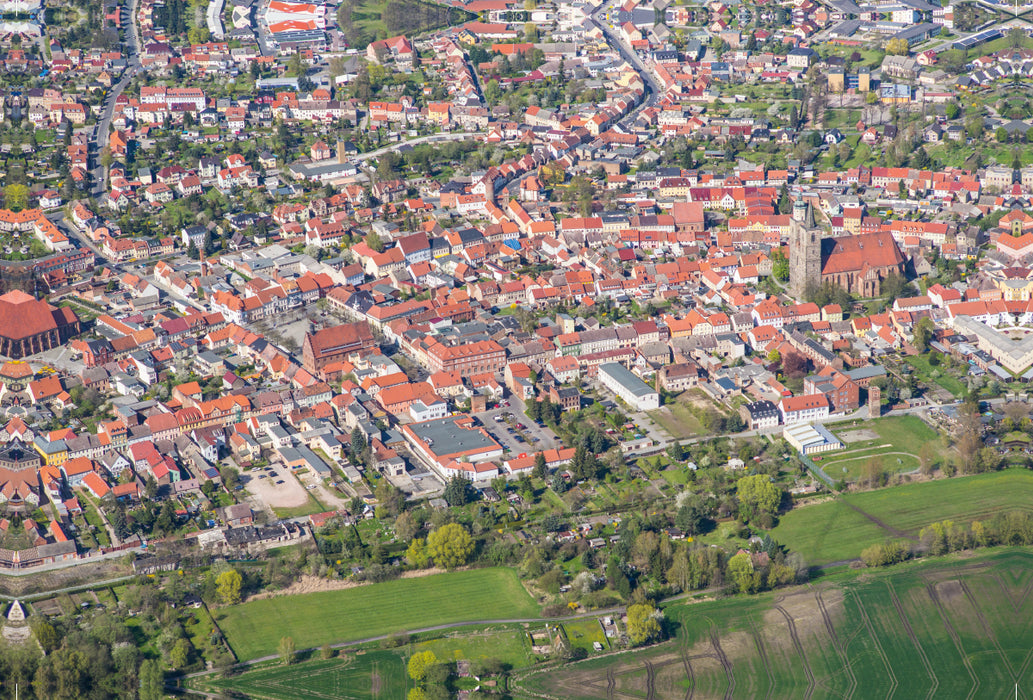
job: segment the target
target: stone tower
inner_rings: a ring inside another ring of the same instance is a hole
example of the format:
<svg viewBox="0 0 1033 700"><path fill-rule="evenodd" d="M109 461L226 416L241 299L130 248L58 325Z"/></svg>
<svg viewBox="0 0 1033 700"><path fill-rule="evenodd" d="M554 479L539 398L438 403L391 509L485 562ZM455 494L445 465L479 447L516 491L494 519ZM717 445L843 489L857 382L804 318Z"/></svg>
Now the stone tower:
<svg viewBox="0 0 1033 700"><path fill-rule="evenodd" d="M881 390L876 386L870 386L868 389L869 418L875 418L881 416Z"/></svg>
<svg viewBox="0 0 1033 700"><path fill-rule="evenodd" d="M801 297L808 282L821 283L821 249L822 231L815 225L811 207L800 198L794 203L789 238L790 293L797 298Z"/></svg>

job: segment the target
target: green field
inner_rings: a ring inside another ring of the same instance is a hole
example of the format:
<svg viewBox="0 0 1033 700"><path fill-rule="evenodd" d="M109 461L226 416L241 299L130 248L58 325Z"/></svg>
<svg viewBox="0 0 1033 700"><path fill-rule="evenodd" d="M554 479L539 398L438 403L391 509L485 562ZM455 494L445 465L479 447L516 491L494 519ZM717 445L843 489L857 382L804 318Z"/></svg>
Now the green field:
<svg viewBox="0 0 1033 700"><path fill-rule="evenodd" d="M415 652L432 651L439 661L467 660L473 662L494 659L512 669L526 668L534 662L527 632L518 625L500 625L486 628L454 630L444 637L428 639L392 649L345 651L337 658L328 660L313 658L288 668L275 662L266 662L238 676L227 678L206 678L198 681L200 689L211 691L233 691L261 700L322 700L328 698L359 700L378 698L404 698L408 689L406 667L409 657Z"/></svg>
<svg viewBox="0 0 1033 700"><path fill-rule="evenodd" d="M514 570L495 568L447 573L419 578L403 579L344 590L265 599L219 609L214 616L233 650L241 661L275 654L281 637L291 636L299 650L443 624L488 619L535 618L540 610L519 581Z"/></svg>
<svg viewBox="0 0 1033 700"><path fill-rule="evenodd" d="M1020 697L1029 698L1033 682L1033 623L1024 611L1033 581L1033 555L1026 549L1000 549L969 557L910 563L890 569L842 574L836 582L751 597L665 607L665 613L676 631L673 641L631 653L594 657L580 663L519 673L514 682L514 697L561 698L565 700L608 698L612 700L738 698L1012 698L1017 681Z"/></svg>
<svg viewBox="0 0 1033 700"><path fill-rule="evenodd" d="M410 685L406 671L406 658L403 650L365 652L358 655L350 653L341 658L309 661L295 666L272 665L249 672L236 677L211 681L206 689L214 691L236 691L256 700L364 700L376 698L404 698Z"/></svg>
<svg viewBox="0 0 1033 700"><path fill-rule="evenodd" d="M926 443L933 442L939 452L943 451L943 443L937 432L917 416L890 416L870 421L854 421L826 426L844 441L844 449L824 454L813 459L831 479L853 481L861 477L864 466L874 458L879 462L884 472L888 474L915 472L920 466L918 454ZM870 439L850 439L864 436L868 431L874 434Z"/></svg>
<svg viewBox="0 0 1033 700"><path fill-rule="evenodd" d="M966 390L965 385L958 379L950 374L942 367L933 367L929 364L928 357L923 355L908 356L904 361L912 367L926 384L936 384L956 397L964 396ZM938 376L933 376L934 372L938 372Z"/></svg>
<svg viewBox="0 0 1033 700"><path fill-rule="evenodd" d="M657 410L648 413L649 417L661 426L674 438L681 439L696 437L707 433L685 403L678 402L669 404Z"/></svg>
<svg viewBox="0 0 1033 700"><path fill-rule="evenodd" d="M1010 469L1001 472L903 485L892 488L844 495L836 500L803 507L785 514L771 533L775 540L803 556L812 566L857 558L865 547L884 540L917 536L921 528L933 522L950 519L963 524L997 513L1030 508L1033 503L1033 472L1023 469Z"/></svg>

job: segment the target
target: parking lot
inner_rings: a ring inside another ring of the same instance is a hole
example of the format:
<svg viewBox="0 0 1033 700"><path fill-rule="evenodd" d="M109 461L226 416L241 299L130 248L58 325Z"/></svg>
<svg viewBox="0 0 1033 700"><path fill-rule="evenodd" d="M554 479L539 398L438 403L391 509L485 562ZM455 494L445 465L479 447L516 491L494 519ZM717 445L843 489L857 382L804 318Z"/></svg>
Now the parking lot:
<svg viewBox="0 0 1033 700"><path fill-rule="evenodd" d="M557 446L556 436L546 427L537 425L526 416L523 402L510 398L505 400L497 407L481 413L474 414L477 419L482 422L490 434L508 450L507 457L514 457L524 453L531 454L541 450L552 449ZM503 418L497 422L496 417Z"/></svg>
<svg viewBox="0 0 1033 700"><path fill-rule="evenodd" d="M252 501L255 508L265 507L269 509L278 508L294 508L302 506L308 502L308 494L305 488L285 466L277 464L263 469L253 470L243 475L242 480L246 489L253 497Z"/></svg>

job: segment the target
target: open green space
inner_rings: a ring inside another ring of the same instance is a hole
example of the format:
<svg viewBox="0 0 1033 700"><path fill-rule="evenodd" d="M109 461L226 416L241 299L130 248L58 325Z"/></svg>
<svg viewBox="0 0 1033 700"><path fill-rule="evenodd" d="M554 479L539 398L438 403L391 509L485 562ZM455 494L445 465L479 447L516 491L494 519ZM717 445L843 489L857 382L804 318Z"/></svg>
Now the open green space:
<svg viewBox="0 0 1033 700"><path fill-rule="evenodd" d="M467 630L452 633L445 637L423 641L411 645L411 652L432 651L440 661L453 660L484 661L490 659L496 659L512 668L521 668L530 664L531 660L529 636L526 632L513 626L499 628L490 628L471 632Z"/></svg>
<svg viewBox="0 0 1033 700"><path fill-rule="evenodd" d="M374 40L383 39L403 34L411 36L440 27L456 25L476 18L474 14L447 5L419 0L405 0L389 2L385 0L361 0L357 2L342 4L337 16L339 25L350 45L356 48L363 49Z"/></svg>
<svg viewBox="0 0 1033 700"><path fill-rule="evenodd" d="M406 673L406 651L401 649L350 653L340 658L315 660L292 666L270 665L232 678L215 680L208 684L213 691L235 691L255 700L363 700L377 698L404 698L411 684Z"/></svg>
<svg viewBox="0 0 1033 700"><path fill-rule="evenodd" d="M1033 584L1033 554L1028 549L1006 548L963 557L915 562L883 570L843 573L833 582L762 595L691 604L673 603L664 609L676 638L665 643L629 653L593 657L583 662L522 672L512 683L514 697L562 698L568 700L609 697L613 700L687 698L1001 698L1019 696L1029 699L1033 678L1033 622L1022 612Z"/></svg>
<svg viewBox="0 0 1033 700"><path fill-rule="evenodd" d="M966 388L960 380L950 374L942 367L933 367L929 364L928 357L923 355L908 356L905 361L915 370L921 380L926 384L936 384L957 397L964 396Z"/></svg>
<svg viewBox="0 0 1033 700"><path fill-rule="evenodd" d="M700 436L706 432L700 422L692 413L686 403L679 401L667 405L657 410L648 413L649 417L664 428L671 436L677 439L683 439Z"/></svg>
<svg viewBox="0 0 1033 700"><path fill-rule="evenodd" d="M273 509L277 517L281 519L288 519L301 517L327 511L314 497L311 492L308 492L308 497L306 503L300 506L289 508L275 508Z"/></svg>
<svg viewBox="0 0 1033 700"><path fill-rule="evenodd" d="M948 519L963 523L986 518L994 513L1029 509L1033 500L1033 472L1023 469L1009 469L1000 472L926 482L918 482L880 490L844 495L835 500L800 508L787 513L770 533L775 540L801 555L812 565L859 558L862 549L872 544L903 537L915 537L921 529L931 523Z"/></svg>
<svg viewBox="0 0 1033 700"><path fill-rule="evenodd" d="M830 454L829 461L821 462L820 466L831 479L845 479L849 481L855 481L863 477L865 468L871 462L876 462L885 474L913 472L919 468L919 460L913 455L894 452L877 452L872 454L852 455L834 455L838 458L833 461Z"/></svg>
<svg viewBox="0 0 1033 700"><path fill-rule="evenodd" d="M281 637L292 637L298 649L317 647L324 644L350 641L441 624L488 619L535 618L539 612L537 605L523 587L512 569L493 568L448 573L411 579L403 579L337 591L268 598L218 610L214 616L237 657L243 660L275 654Z"/></svg>

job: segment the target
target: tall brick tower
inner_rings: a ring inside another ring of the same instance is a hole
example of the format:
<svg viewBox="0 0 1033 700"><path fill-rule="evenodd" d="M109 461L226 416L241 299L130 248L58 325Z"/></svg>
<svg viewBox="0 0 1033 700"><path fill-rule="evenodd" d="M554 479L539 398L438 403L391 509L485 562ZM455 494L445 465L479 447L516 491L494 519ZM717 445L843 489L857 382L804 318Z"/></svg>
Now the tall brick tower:
<svg viewBox="0 0 1033 700"><path fill-rule="evenodd" d="M816 226L810 205L798 198L794 204L792 218L790 223L789 246L790 292L795 298L801 298L808 282L821 284L821 249L822 231Z"/></svg>
<svg viewBox="0 0 1033 700"><path fill-rule="evenodd" d="M870 386L868 389L869 418L876 418L880 416L881 412L881 390L876 386Z"/></svg>

